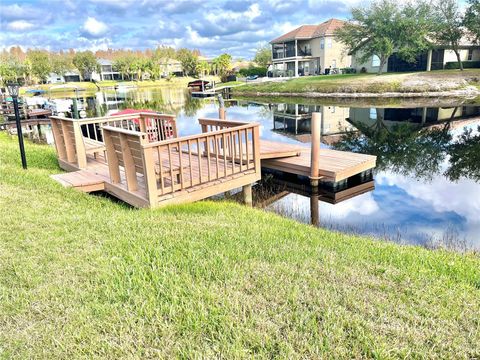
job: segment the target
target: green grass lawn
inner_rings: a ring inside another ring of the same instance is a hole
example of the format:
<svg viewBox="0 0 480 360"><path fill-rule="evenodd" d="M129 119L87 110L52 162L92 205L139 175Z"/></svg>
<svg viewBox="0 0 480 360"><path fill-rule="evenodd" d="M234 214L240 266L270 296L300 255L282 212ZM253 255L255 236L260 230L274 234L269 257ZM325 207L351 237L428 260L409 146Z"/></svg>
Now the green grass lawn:
<svg viewBox="0 0 480 360"><path fill-rule="evenodd" d="M51 147L26 143L29 170L21 170L16 140L0 134L0 358L112 358L276 358L480 358L480 258L474 254L464 255L393 244L316 229L269 213L226 202L203 202L154 210L136 210L104 197L89 195L63 188L48 176L59 172L54 151Z"/></svg>
<svg viewBox="0 0 480 360"><path fill-rule="evenodd" d="M329 75L301 77L281 82L271 82L255 84L249 84L235 89L235 93L241 95L246 95L258 93L320 93L361 93L408 92L431 92L447 90L457 90L465 87L465 81L474 85L478 84L480 76L480 69L467 69L461 73L459 70L449 70L426 72L402 73L386 73L379 75L368 73Z"/></svg>

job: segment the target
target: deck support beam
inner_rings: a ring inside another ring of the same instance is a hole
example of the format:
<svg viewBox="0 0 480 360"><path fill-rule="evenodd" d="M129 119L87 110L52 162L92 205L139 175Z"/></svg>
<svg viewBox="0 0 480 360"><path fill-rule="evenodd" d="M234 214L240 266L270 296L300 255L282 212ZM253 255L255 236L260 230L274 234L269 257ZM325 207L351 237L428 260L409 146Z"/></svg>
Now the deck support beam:
<svg viewBox="0 0 480 360"><path fill-rule="evenodd" d="M252 190L252 184L247 184L242 187L242 193L243 203L248 206L252 206L253 205Z"/></svg>

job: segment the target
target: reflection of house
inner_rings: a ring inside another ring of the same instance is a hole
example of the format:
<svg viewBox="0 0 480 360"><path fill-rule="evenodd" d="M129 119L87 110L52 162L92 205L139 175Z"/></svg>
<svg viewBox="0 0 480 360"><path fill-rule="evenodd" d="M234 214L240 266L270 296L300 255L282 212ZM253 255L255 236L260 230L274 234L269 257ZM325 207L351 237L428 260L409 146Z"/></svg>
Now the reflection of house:
<svg viewBox="0 0 480 360"><path fill-rule="evenodd" d="M104 106L106 111L106 116L117 111L121 108L120 104L124 103L126 99L126 92L119 92L115 91L113 92L96 92L96 101L95 105ZM99 114L103 114L103 111L100 111Z"/></svg>
<svg viewBox="0 0 480 360"><path fill-rule="evenodd" d="M415 62L409 63L403 60L395 53L389 57L386 65L383 71L390 72L417 71L422 71L439 70L444 69L446 64L450 62L457 62L457 58L453 50L446 46L437 46L433 49L418 55ZM463 39L461 43L459 53L462 61L480 61L480 45L473 43L467 39ZM380 59L375 54L368 62L364 63L359 60L359 56L352 56L352 66L360 72L364 67L367 72L378 72L380 64Z"/></svg>
<svg viewBox="0 0 480 360"><path fill-rule="evenodd" d="M272 47L272 70L273 76L282 76L317 75L323 73L326 68L341 68L350 66L351 58L345 54L345 48L343 44L336 40L334 33L338 28L342 27L345 22L341 20L331 19L318 25L303 25L271 41Z"/></svg>
<svg viewBox="0 0 480 360"><path fill-rule="evenodd" d="M463 119L474 116L480 116L480 106L461 106L459 107L437 108L429 108L425 107L421 108L350 108L349 120L355 123L360 122L372 126L380 120L388 127L403 122L432 125L442 121Z"/></svg>
<svg viewBox="0 0 480 360"><path fill-rule="evenodd" d="M96 60L98 61L100 68L100 72L93 72L91 75L91 79L94 80L98 81L111 80L121 80L122 76L119 72L114 70L112 61L105 59L100 59Z"/></svg>
<svg viewBox="0 0 480 360"><path fill-rule="evenodd" d="M332 142L335 135L341 134L348 130L354 130L353 126L346 121L349 116L349 108L333 106L294 104L276 104L273 111L274 131L280 132L288 136L294 137L297 140L305 143L310 142L311 123L312 113L317 112L321 114L321 126L322 142L327 143Z"/></svg>

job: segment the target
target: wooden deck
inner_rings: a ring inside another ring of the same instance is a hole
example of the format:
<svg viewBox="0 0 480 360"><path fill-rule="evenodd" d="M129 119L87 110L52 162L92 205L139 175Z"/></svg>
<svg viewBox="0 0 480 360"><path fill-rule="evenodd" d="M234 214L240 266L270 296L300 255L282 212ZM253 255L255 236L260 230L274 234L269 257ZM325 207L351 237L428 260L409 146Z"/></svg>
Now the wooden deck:
<svg viewBox="0 0 480 360"><path fill-rule="evenodd" d="M246 201L251 203L251 185L261 178L261 167L329 181L339 181L373 168L375 164L375 157L331 150L321 150L318 166L318 176L311 176L311 149L303 147L259 139L259 124L211 119L200 119L202 134L178 138L174 116L146 113L137 113L118 116L78 120L56 117L50 117L60 166L69 173L59 174L51 177L64 186L71 187L87 192L103 190L134 206L141 207L152 207L175 203L195 201L243 186Z"/></svg>
<svg viewBox="0 0 480 360"><path fill-rule="evenodd" d="M326 149L320 149L320 153L318 177L325 181L337 182L371 169L375 167L376 163L376 156ZM262 167L265 168L308 177L311 176L311 149L307 147L292 145L276 142L261 140L261 149L268 149L268 152L265 157L261 150ZM282 156L287 153L298 155L299 156Z"/></svg>
<svg viewBox="0 0 480 360"><path fill-rule="evenodd" d="M69 173L55 175L51 177L66 187L72 187L86 192L103 190L134 206L141 207L153 207L176 203L195 201L243 186L247 199L251 189L251 185L261 178L260 157L260 148L258 124L244 124L233 122L222 122L222 129L207 129L201 134L183 137L177 137L174 117L160 114L139 113L122 116L77 120L55 117L51 117L52 125L60 166Z"/></svg>

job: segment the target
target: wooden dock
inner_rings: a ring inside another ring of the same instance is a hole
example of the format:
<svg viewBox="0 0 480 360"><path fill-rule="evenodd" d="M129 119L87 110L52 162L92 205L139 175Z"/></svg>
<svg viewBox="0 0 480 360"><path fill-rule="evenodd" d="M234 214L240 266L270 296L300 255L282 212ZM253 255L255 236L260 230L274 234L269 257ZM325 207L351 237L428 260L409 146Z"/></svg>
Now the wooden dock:
<svg viewBox="0 0 480 360"><path fill-rule="evenodd" d="M318 173L317 177L323 181L337 182L371 169L375 167L376 163L376 156L326 149L320 149L320 154L318 162ZM299 156L262 159L262 167L283 172L307 177L311 177L311 149L306 147L296 147ZM280 143L275 144L279 149L279 151L285 151L290 146Z"/></svg>
<svg viewBox="0 0 480 360"><path fill-rule="evenodd" d="M125 115L87 119L73 119L51 116L51 121L60 167L70 172L51 176L65 187L72 187L85 192L105 191L134 206L141 207L153 207L176 203L195 201L237 188L242 187L245 203L251 203L251 185L261 178L261 167L297 175L311 177L310 148L259 139L259 124L214 119L198 119L202 129L202 134L178 137L175 116L142 112ZM375 167L375 157L364 155L321 149L318 165L318 175L312 177L316 180L339 181Z"/></svg>

